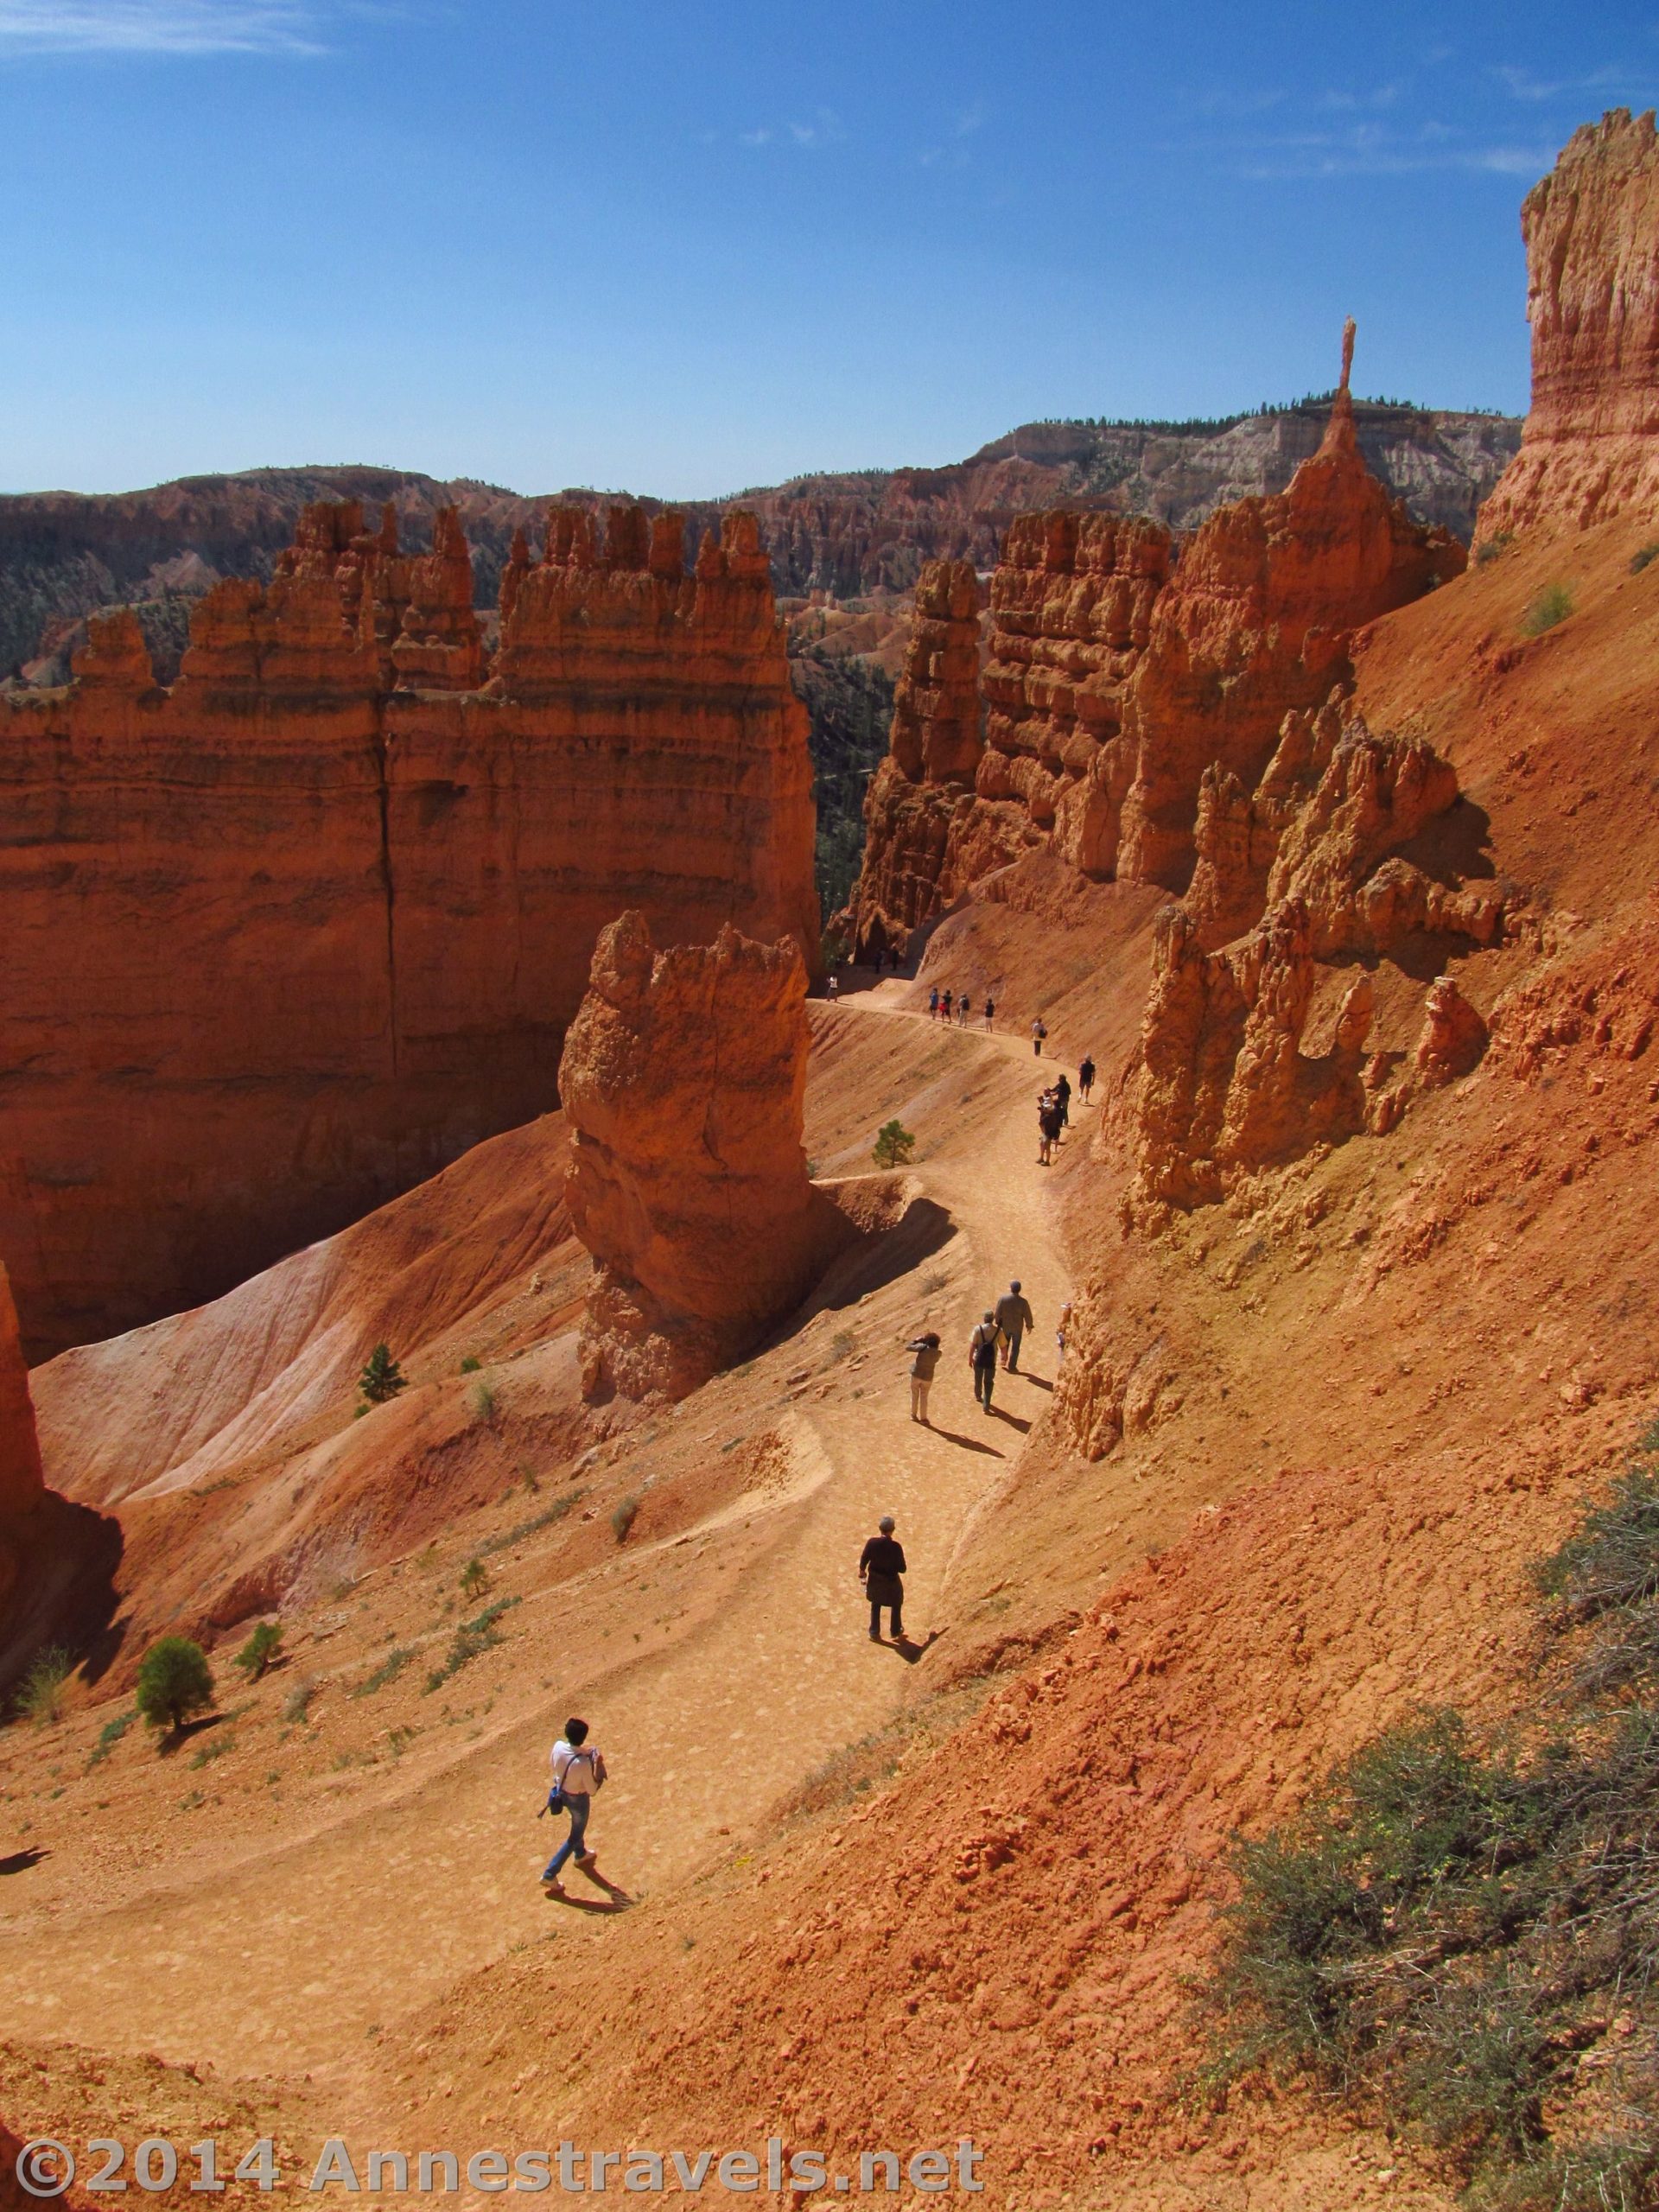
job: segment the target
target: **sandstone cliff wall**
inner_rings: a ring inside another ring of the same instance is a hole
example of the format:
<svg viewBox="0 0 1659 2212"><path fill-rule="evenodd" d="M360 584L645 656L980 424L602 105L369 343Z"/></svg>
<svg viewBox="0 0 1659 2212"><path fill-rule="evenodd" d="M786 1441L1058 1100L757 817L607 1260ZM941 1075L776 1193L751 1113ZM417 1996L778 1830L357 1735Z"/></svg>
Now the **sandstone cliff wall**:
<svg viewBox="0 0 1659 2212"><path fill-rule="evenodd" d="M1528 253L1533 388L1520 451L1481 512L1477 533L1483 540L1551 519L1580 528L1632 508L1659 515L1659 143L1651 110L1637 118L1622 108L1577 130L1549 175L1535 186L1522 205L1522 226Z"/></svg>
<svg viewBox="0 0 1659 2212"><path fill-rule="evenodd" d="M200 603L179 683L157 689L130 614L96 620L71 688L0 702L0 773L6 792L0 896L12 950L0 992L0 1249L11 1260L27 1339L42 1352L201 1300L423 1178L471 1144L554 1104L558 1052L601 928L631 905L680 942L709 941L728 922L817 949L810 758L753 525L736 516L685 574L677 522L618 508L602 539L590 516L555 518L543 560L508 562L501 645L487 677L459 526L440 520L433 552L409 560L349 506L313 514L270 583L225 582Z"/></svg>

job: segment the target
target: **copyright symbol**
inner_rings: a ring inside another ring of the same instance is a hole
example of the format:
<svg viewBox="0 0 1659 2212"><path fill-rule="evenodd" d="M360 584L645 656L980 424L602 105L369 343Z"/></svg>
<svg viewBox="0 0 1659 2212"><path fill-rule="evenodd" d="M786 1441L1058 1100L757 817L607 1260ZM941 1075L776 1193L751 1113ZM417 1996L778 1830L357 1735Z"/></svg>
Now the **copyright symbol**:
<svg viewBox="0 0 1659 2212"><path fill-rule="evenodd" d="M16 2177L26 2194L37 2198L55 2198L64 2194L73 2180L76 2169L73 2156L65 2145L51 2138L41 2138L31 2140L22 2148L16 2161Z"/></svg>

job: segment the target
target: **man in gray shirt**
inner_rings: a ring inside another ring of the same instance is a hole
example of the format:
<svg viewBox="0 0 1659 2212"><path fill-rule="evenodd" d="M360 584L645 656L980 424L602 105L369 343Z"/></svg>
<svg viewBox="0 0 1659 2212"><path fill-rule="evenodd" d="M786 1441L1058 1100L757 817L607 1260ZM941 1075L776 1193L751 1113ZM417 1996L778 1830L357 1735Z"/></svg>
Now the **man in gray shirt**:
<svg viewBox="0 0 1659 2212"><path fill-rule="evenodd" d="M996 1303L995 1316L1002 1341L1001 1364L1010 1371L1018 1371L1019 1353L1023 1333L1035 1325L1030 1304L1022 1294L1020 1282L1017 1279L1011 1281L1008 1290Z"/></svg>

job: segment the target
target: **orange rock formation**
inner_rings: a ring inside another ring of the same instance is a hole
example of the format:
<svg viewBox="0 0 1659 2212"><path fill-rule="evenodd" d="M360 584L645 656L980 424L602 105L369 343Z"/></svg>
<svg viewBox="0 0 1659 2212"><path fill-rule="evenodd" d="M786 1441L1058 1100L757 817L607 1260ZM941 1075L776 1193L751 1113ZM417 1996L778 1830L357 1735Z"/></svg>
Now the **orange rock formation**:
<svg viewBox="0 0 1659 2212"><path fill-rule="evenodd" d="M1659 149L1653 111L1636 118L1621 108L1577 130L1548 175L1527 195L1521 214L1529 264L1529 315L1532 328L1532 391L1522 447L1480 513L1477 534L1482 541L1551 518L1581 528L1628 509L1653 509L1659 501Z"/></svg>
<svg viewBox="0 0 1659 2212"><path fill-rule="evenodd" d="M1147 650L1126 701L1124 727L1135 759L1114 859L1118 874L1182 891L1192 877L1199 785L1212 763L1253 785L1268 763L1287 710L1315 709L1351 671L1350 648L1355 630L1463 569L1464 550L1448 534L1415 525L1366 467L1355 438L1346 334L1343 376L1324 442L1281 494L1222 508L1196 531L1154 611Z"/></svg>
<svg viewBox="0 0 1659 2212"><path fill-rule="evenodd" d="M846 1224L809 1180L801 1140L807 1051L806 969L795 944L760 944L728 926L713 946L675 945L656 953L643 915L631 911L603 931L594 957L590 989L567 1038L559 1080L573 1139L566 1193L572 1224L596 1262L582 1338L583 1387L589 1398L682 1396L743 1352L804 1293Z"/></svg>
<svg viewBox="0 0 1659 2212"><path fill-rule="evenodd" d="M27 1513L39 1503L43 1493L42 1470L26 1366L22 1356L16 1316L6 1270L0 1265L0 1524Z"/></svg>
<svg viewBox="0 0 1659 2212"><path fill-rule="evenodd" d="M992 585L985 742L966 798L960 750L952 775L931 771L914 732L933 709L931 634L906 668L890 758L871 786L866 864L848 913L856 943L892 942L943 912L968 886L1034 847L1047 847L1095 879L1119 877L1185 890L1195 866L1199 823L1208 772L1253 789L1273 754L1287 712L1314 710L1351 671L1350 648L1357 629L1463 569L1464 550L1446 532L1417 525L1370 473L1359 451L1348 383L1353 336L1345 330L1342 378L1323 442L1279 495L1239 500L1203 523L1173 567L1170 533L1158 523L1059 511L1013 523ZM955 730L969 722L963 639L948 720ZM936 602L948 593L952 563L927 570L924 588Z"/></svg>
<svg viewBox="0 0 1659 2212"><path fill-rule="evenodd" d="M0 1001L0 1051L10 1072L0 1121L0 1249L11 1256L26 1339L38 1353L200 1300L423 1178L473 1143L554 1104L556 1056L600 929L632 905L676 942L709 941L728 921L817 952L810 755L753 520L736 513L686 574L678 518L613 508L604 540L587 512L555 514L543 560L508 562L500 646L486 680L465 544L454 515L440 515L430 554L402 556L391 522L371 534L352 503L312 510L270 584L225 582L199 604L179 683L159 690L130 613L94 619L71 687L3 702L10 959Z"/></svg>

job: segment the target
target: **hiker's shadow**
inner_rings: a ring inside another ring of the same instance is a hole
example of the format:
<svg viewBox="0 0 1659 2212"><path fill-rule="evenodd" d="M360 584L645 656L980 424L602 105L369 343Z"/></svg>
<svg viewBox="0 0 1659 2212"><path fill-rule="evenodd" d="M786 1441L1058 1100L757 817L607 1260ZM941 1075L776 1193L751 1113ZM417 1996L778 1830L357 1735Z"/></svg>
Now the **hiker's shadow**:
<svg viewBox="0 0 1659 2212"><path fill-rule="evenodd" d="M602 1916L626 1911L638 1901L621 1887L600 1873L595 1869L583 1875L605 1893L601 1897L591 1897L569 1892L551 1901L568 1905L580 1911Z"/></svg>
<svg viewBox="0 0 1659 2212"><path fill-rule="evenodd" d="M30 1847L0 1859L0 1878L30 1871L49 1855L49 1852L43 1847Z"/></svg>
<svg viewBox="0 0 1659 2212"><path fill-rule="evenodd" d="M994 1446L978 1439L947 1430L936 1425L930 1424L934 1433L943 1440L974 1452L1000 1457L1005 1456Z"/></svg>
<svg viewBox="0 0 1659 2212"><path fill-rule="evenodd" d="M1019 1377L1042 1390L1052 1394L1055 1387L1052 1382L1024 1370L1016 1370Z"/></svg>
<svg viewBox="0 0 1659 2212"><path fill-rule="evenodd" d="M1032 1424L1030 1421L1018 1417L1000 1408L993 1408L993 1416L1008 1424L1022 1434L1029 1433Z"/></svg>
<svg viewBox="0 0 1659 2212"><path fill-rule="evenodd" d="M945 1631L940 1628L931 1630L925 1641L918 1643L904 1633L892 1640L881 1639L887 1648L894 1651L906 1664L914 1665L918 1662Z"/></svg>

